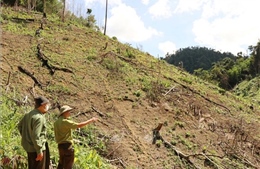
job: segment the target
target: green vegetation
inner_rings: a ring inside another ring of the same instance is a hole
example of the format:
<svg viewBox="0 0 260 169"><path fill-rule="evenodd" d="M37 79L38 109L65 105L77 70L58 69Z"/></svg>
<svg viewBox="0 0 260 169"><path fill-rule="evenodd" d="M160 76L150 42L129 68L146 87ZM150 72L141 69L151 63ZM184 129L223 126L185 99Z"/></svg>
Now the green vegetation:
<svg viewBox="0 0 260 169"><path fill-rule="evenodd" d="M189 47L177 50L175 54L168 54L164 60L165 60L169 63L183 68L190 73L192 73L197 69L202 68L203 70L207 70L211 68L212 64L221 60L225 58L229 58L234 59L235 57L233 54L225 52L223 53L216 51L212 49L209 49L205 47Z"/></svg>
<svg viewBox="0 0 260 169"><path fill-rule="evenodd" d="M112 164L118 167L131 168L173 168L196 168L186 159L191 158L198 168L233 168L231 167L258 168L252 165L259 163L259 142L260 138L259 127L259 102L251 100L247 97L256 97L259 101L259 78L253 78L257 73L257 58L237 58L236 62L230 57L214 63L214 75L203 69L194 72L204 76L203 79L192 75L185 71L132 47L129 43L123 44L116 40L118 38L105 36L94 27L87 25L87 18L77 18L72 15L66 16L65 21L61 23L61 17L53 13L47 13L48 19L39 37L35 35L35 30L39 27L42 15L34 10L30 13L17 11L11 8L2 8L1 23L3 42L3 58L1 58L1 114L1 160L6 160L5 168L9 168L15 162L22 166L26 166L26 155L20 144L20 137L16 128L17 123L23 114L31 110L33 105L32 96L41 94L49 98L54 106L58 103L75 106L78 113L74 118L79 121L92 116L98 116L102 121L74 132L76 157L75 168L113 168ZM57 145L54 140L53 125L58 109L54 108L47 116L48 122L48 137L51 153L51 158L54 168L57 163L58 159ZM166 147L160 140L155 145L151 144L151 130L162 122L161 136L177 149L187 155L186 158L175 152L171 146ZM52 75L37 57L37 47L39 43L50 65L70 69L73 73L57 70ZM204 80L208 79L216 84L220 84L218 80L234 84L242 78L247 78L248 82L242 83L234 90L239 96L232 95L232 90L228 91ZM30 77L18 70L18 65L25 68L43 85L38 87ZM244 71L251 71L254 70L255 75L245 76ZM28 96L27 102L21 104L20 100ZM35 21L29 21L25 18L35 18ZM253 69L248 69L248 65L251 65ZM199 153L205 153L206 157ZM94 111L93 107L99 109Z"/></svg>
<svg viewBox="0 0 260 169"><path fill-rule="evenodd" d="M192 73L197 76L203 79L211 82L226 90L230 90L240 83L244 81L248 81L254 78L259 76L260 68L260 41L254 46L249 46L249 50L252 53L248 56L243 56L239 52L236 57L230 53L225 53L217 52L211 49L204 48L198 47L190 47L178 50L175 54L169 55L164 59L169 63L177 66L182 67L190 73Z"/></svg>
<svg viewBox="0 0 260 169"><path fill-rule="evenodd" d="M20 135L17 128L17 124L22 117L24 113L30 112L33 106L28 106L28 102L24 103L25 106L15 104L14 100L9 97L2 95L0 98L1 103L0 106L1 131L0 136L1 136L0 159L6 159L6 164L0 163L5 168L10 168L13 166L17 166L22 168L26 168L27 162L27 155L20 143L21 139ZM98 134L93 127L89 126L89 127L84 128L80 131L76 131L74 135L75 140L79 140L75 145L75 162L74 167L78 169L86 168L93 169L102 169L109 168L109 164L99 155L106 151L105 140L100 140L97 136ZM53 166L57 166L58 162L58 150L57 145L54 140L53 125L54 121L56 117L55 113L46 114L48 120L47 123L47 137L50 149L51 159ZM18 99L17 102L21 103Z"/></svg>

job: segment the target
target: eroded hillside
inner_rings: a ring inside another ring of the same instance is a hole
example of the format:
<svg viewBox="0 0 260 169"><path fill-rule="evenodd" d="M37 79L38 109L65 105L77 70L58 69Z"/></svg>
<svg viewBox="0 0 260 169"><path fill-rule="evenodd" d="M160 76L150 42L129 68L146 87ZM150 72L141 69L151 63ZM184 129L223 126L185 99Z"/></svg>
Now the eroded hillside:
<svg viewBox="0 0 260 169"><path fill-rule="evenodd" d="M22 12L16 12L10 9L2 9L1 28L2 32L1 43L1 84L2 96L15 91L17 100L22 100L25 96L29 96L29 104L33 106L32 100L34 95L44 95L52 101L53 113L58 113L57 104L68 104L77 108L75 119L79 121L94 116L100 117L101 122L95 124L100 134L100 138L106 138L108 150L102 156L110 161L117 168L205 168L260 168L260 107L195 77L148 54L133 48L128 44L123 44L98 32L77 24L71 21L62 24L57 16L49 16L44 23L40 34L35 34L41 23L41 15L36 13L29 14Z"/></svg>

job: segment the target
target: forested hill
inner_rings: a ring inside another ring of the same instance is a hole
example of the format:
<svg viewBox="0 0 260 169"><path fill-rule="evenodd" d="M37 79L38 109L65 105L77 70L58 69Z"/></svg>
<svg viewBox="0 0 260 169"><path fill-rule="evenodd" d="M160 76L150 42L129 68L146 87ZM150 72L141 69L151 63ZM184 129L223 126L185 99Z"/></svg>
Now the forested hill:
<svg viewBox="0 0 260 169"><path fill-rule="evenodd" d="M211 49L204 47L186 47L188 48L184 48L177 50L175 54L168 55L164 60L168 61L167 62L176 66L180 66L190 73L192 73L197 69L201 68L205 70L207 70L211 68L213 63L221 60L227 57L230 58L234 59L236 57L231 53L226 52L222 53L213 49Z"/></svg>

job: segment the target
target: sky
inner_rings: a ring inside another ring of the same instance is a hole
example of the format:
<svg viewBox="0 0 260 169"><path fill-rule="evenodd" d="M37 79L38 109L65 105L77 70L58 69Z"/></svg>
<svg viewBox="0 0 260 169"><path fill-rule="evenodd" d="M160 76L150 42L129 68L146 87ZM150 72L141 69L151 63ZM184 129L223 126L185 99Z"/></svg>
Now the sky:
<svg viewBox="0 0 260 169"><path fill-rule="evenodd" d="M116 37L120 42L129 44L133 47L149 53L155 57L165 57L166 54L172 54L181 48L196 46L197 47L205 47L222 52L230 52L237 56L238 51L246 55L249 55L248 47L252 45L256 45L260 37L260 0L108 0L107 27L106 34L110 37ZM96 23L101 29L102 33L105 23L105 14L106 0L66 0L67 10L78 16L86 17L87 8L92 9L92 14L95 15Z"/></svg>

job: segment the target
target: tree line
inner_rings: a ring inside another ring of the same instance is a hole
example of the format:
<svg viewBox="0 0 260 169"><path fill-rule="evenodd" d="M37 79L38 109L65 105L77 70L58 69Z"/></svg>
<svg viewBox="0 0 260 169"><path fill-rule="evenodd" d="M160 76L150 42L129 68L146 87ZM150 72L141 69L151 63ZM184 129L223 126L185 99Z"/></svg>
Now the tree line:
<svg viewBox="0 0 260 169"><path fill-rule="evenodd" d="M2 3L9 6L19 7L23 7L30 11L32 10L41 12L56 13L60 12L63 8L65 0L60 1L58 0L1 0Z"/></svg>
<svg viewBox="0 0 260 169"><path fill-rule="evenodd" d="M260 71L260 39L257 44L248 47L250 52L249 56L243 56L241 52L235 56L231 53L227 52L222 53L218 51L204 47L190 47L179 49L175 54L167 55L164 59L169 63L181 67L188 72L208 81L212 82L220 87L224 89L229 90L233 88L238 84L244 80L249 80L259 75Z"/></svg>

